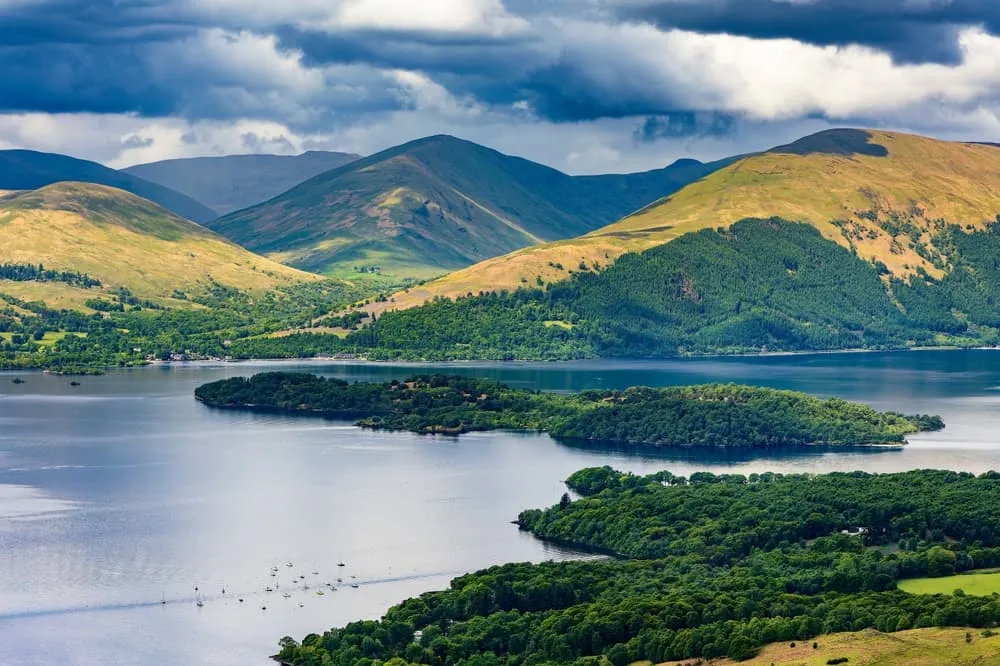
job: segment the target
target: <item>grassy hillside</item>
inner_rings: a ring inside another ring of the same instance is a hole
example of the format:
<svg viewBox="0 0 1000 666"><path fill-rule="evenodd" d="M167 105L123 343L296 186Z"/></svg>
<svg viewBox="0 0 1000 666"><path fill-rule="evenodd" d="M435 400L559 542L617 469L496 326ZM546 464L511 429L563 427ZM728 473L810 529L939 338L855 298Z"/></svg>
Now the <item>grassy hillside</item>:
<svg viewBox="0 0 1000 666"><path fill-rule="evenodd" d="M218 216L215 212L197 201L181 193L132 175L111 169L97 163L63 155L24 150L1 150L0 155L0 190L19 191L41 188L54 183L68 181L92 183L121 189L154 202L182 217L202 223ZM0 191L0 202L5 196Z"/></svg>
<svg viewBox="0 0 1000 666"><path fill-rule="evenodd" d="M374 270L399 277L430 278L529 245L580 235L608 223L720 167L721 163L703 164L688 160L664 169L641 174L575 177L450 136L434 136L399 146L320 175L263 204L230 215L210 223L211 228L254 251L299 268L338 275Z"/></svg>
<svg viewBox="0 0 1000 666"><path fill-rule="evenodd" d="M182 193L204 204L221 216L268 200L304 181L326 171L336 168L360 158L357 154L321 151L309 151L296 156L262 155L256 154L174 159L133 166L121 171Z"/></svg>
<svg viewBox="0 0 1000 666"><path fill-rule="evenodd" d="M48 269L79 272L102 282L100 287L86 287L58 282L36 281L2 282L0 291L28 300L44 300L79 307L85 301L124 287L143 299L176 300L181 294L198 295L218 284L242 290L265 290L316 280L312 276L259 257L227 241L199 225L182 218L153 203L121 190L87 183L58 183L0 201L0 264L41 264Z"/></svg>
<svg viewBox="0 0 1000 666"><path fill-rule="evenodd" d="M727 659L712 661L717 666L733 666L738 663L748 666L824 666L833 660L847 658L846 666L937 666L943 664L958 666L1000 666L1000 635L983 637L980 630L955 628L928 628L903 631L889 634L871 630L834 634L818 637L815 650L810 640L768 645L755 657L739 662ZM665 662L660 666L681 666L696 663L690 660ZM635 666L646 666L651 662L638 662ZM967 642L966 635L971 633L972 639Z"/></svg>
<svg viewBox="0 0 1000 666"><path fill-rule="evenodd" d="M607 264L625 252L646 250L694 231L725 226L748 217L779 217L816 226L823 236L857 253L863 259L880 261L896 277L910 277L920 270L938 278L946 271L947 257L932 246L931 239L947 223L980 229L1000 212L1000 148L986 145L948 142L892 132L859 130L830 130L735 162L626 218L578 238L532 247L471 266L397 298L396 307L410 307L436 295L453 296L493 289L567 279L571 271Z"/></svg>

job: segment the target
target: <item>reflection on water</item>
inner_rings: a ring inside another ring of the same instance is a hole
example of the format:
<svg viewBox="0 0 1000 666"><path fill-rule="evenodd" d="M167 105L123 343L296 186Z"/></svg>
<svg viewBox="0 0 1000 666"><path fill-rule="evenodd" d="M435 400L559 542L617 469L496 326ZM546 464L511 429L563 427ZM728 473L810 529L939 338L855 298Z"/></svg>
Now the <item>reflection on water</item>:
<svg viewBox="0 0 1000 666"><path fill-rule="evenodd" d="M501 562L576 556L538 542L509 523L521 509L553 504L564 490L561 481L580 467L606 464L643 474L665 468L683 476L702 469L717 472L893 471L934 466L977 472L1000 468L1000 353L977 351L685 360L652 363L472 364L441 366L444 371L489 376L517 386L559 391L729 381L796 389L866 401L881 409L942 414L948 426L943 432L918 434L905 449L670 450L556 442L541 434L477 433L457 438L363 431L341 421L210 410L192 400L192 389L202 382L272 368L300 368L354 380L385 380L438 369L411 365L340 363L189 365L155 367L82 378L80 387L70 387L67 378L21 373L27 383L16 385L0 375L0 664L265 664L281 635L296 636L363 617L377 617L393 602L445 585L455 574Z"/></svg>
<svg viewBox="0 0 1000 666"><path fill-rule="evenodd" d="M553 438L560 445L595 455L609 455L657 462L666 467L673 467L672 463L680 463L701 468L728 466L764 461L772 465L779 465L783 462L803 463L815 459L831 458L863 458L867 456L883 456L894 453L901 454L905 447L892 445L888 446L852 447L844 446L777 446L765 448L749 448L663 447L639 444L626 444L596 440L585 440L565 438Z"/></svg>

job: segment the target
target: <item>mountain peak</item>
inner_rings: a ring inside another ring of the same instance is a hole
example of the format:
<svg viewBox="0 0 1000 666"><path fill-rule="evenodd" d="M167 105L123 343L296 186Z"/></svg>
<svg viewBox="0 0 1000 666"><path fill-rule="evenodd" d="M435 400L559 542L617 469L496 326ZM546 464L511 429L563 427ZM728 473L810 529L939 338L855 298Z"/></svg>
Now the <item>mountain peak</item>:
<svg viewBox="0 0 1000 666"><path fill-rule="evenodd" d="M819 153L848 156L855 155L862 155L878 157L886 157L890 153L886 147L876 142L877 138L872 131L850 128L835 128L818 132L799 139L791 143L773 148L766 152L802 155Z"/></svg>
<svg viewBox="0 0 1000 666"><path fill-rule="evenodd" d="M703 165L703 162L693 158L678 158L666 168L678 168L698 166Z"/></svg>
<svg viewBox="0 0 1000 666"><path fill-rule="evenodd" d="M0 190L33 190L61 181L76 181L104 185L124 190L155 202L184 217L199 222L204 222L216 216L214 212L194 199L172 189L125 172L114 170L94 162L75 158L65 155L21 149L11 150L0 150Z"/></svg>

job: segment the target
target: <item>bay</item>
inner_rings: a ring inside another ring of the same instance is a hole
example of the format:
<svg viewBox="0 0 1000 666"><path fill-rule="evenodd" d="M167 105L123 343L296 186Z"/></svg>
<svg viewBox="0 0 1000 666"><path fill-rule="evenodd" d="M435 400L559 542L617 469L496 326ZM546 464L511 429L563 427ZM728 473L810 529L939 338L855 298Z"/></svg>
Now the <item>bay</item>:
<svg viewBox="0 0 1000 666"><path fill-rule="evenodd" d="M445 585L457 574L506 561L536 561L580 556L537 542L510 523L521 509L553 504L564 490L561 480L580 467L608 464L643 474L665 468L681 475L704 469L716 472L823 472L835 470L895 471L932 467L977 472L1000 468L1000 353L987 350L943 351L693 359L653 362L496 363L429 365L302 362L247 364L177 364L118 371L77 379L30 373L0 373L0 664L266 664L281 635L300 636L357 619L378 617L391 603ZM273 369L304 370L354 380L385 380L434 371L490 376L516 386L558 391L733 381L864 401L880 409L941 414L947 429L915 436L905 449L889 451L807 449L760 454L567 446L541 434L479 433L453 438L362 431L345 422L211 410L193 401L192 390L205 381ZM326 582L339 589L316 595Z"/></svg>

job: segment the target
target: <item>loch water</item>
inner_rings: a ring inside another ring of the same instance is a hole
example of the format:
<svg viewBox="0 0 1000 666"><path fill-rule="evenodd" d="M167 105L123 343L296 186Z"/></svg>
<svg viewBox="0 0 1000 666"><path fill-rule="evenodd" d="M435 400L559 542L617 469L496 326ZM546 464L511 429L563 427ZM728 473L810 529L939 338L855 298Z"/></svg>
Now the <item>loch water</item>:
<svg viewBox="0 0 1000 666"><path fill-rule="evenodd" d="M656 362L484 363L440 366L325 362L161 365L76 379L33 373L0 373L0 664L267 665L282 635L297 637L357 619L379 617L392 603L445 585L457 574L508 561L537 561L581 556L539 542L510 524L521 509L551 505L565 490L561 481L578 468L606 464L637 472L824 472L836 470L899 471L920 468L944 468L978 473L1000 467L1000 351L972 350L692 359ZM729 451L659 450L567 445L542 434L476 433L456 438L362 431L343 421L213 410L194 401L193 389L203 382L272 369L303 370L354 380L387 380L432 371L488 376L519 387L556 391L719 382L749 383L864 401L880 409L940 414L948 425L944 432L917 434L903 450L782 450L751 454Z"/></svg>

